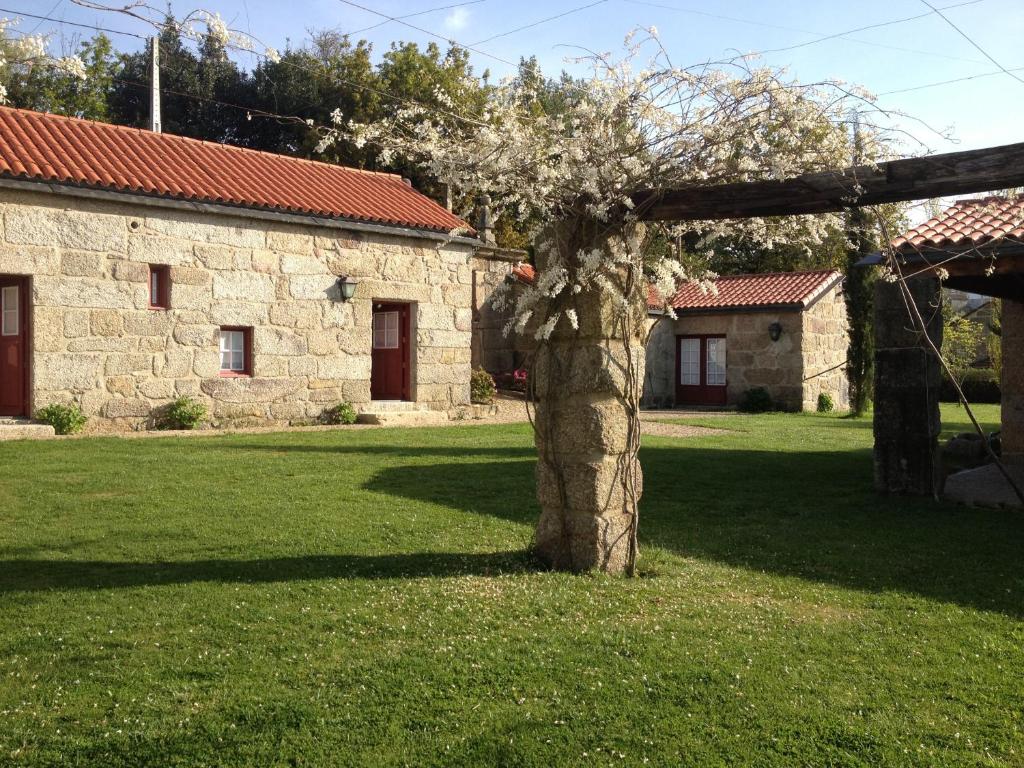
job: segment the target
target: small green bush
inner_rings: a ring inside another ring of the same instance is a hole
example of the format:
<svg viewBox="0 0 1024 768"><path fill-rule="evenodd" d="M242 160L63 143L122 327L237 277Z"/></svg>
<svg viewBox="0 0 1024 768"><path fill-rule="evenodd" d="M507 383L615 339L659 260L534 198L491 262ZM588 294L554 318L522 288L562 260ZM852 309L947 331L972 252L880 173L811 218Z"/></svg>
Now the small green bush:
<svg viewBox="0 0 1024 768"><path fill-rule="evenodd" d="M494 379L489 373L482 368L479 368L471 372L471 402L481 404L492 403L497 391Z"/></svg>
<svg viewBox="0 0 1024 768"><path fill-rule="evenodd" d="M772 411L774 407L772 399L768 391L763 387L755 387L744 392L738 405L738 410L748 413L760 413Z"/></svg>
<svg viewBox="0 0 1024 768"><path fill-rule="evenodd" d="M347 425L354 424L357 419L357 412L352 404L344 401L324 410L321 419L323 423L333 425Z"/></svg>
<svg viewBox="0 0 1024 768"><path fill-rule="evenodd" d="M70 435L81 431L87 422L87 418L76 404L65 404L53 403L36 412L36 419L53 427L57 435Z"/></svg>
<svg viewBox="0 0 1024 768"><path fill-rule="evenodd" d="M831 413L835 408L833 399L830 394L824 392L820 392L817 401L817 412L822 413Z"/></svg>
<svg viewBox="0 0 1024 768"><path fill-rule="evenodd" d="M161 429L192 430L207 418L207 408L200 402L187 396L179 398L167 406L159 418L157 426Z"/></svg>

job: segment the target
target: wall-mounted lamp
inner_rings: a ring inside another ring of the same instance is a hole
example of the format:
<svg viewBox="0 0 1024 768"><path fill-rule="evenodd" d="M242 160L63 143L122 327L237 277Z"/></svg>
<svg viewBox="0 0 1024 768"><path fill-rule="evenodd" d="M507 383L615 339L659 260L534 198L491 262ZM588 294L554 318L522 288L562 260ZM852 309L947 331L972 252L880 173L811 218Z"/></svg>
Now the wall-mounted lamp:
<svg viewBox="0 0 1024 768"><path fill-rule="evenodd" d="M356 290L357 282L349 276L340 276L337 282L342 301L347 301L352 299Z"/></svg>
<svg viewBox="0 0 1024 768"><path fill-rule="evenodd" d="M772 341L775 342L779 340L781 336L782 332L782 324L776 321L770 324L768 328L769 335Z"/></svg>

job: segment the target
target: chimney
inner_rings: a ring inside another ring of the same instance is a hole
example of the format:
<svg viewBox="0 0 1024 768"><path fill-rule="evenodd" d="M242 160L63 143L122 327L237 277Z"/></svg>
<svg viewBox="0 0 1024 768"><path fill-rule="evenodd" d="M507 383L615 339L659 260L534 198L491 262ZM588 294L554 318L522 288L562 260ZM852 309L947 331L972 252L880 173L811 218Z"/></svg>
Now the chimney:
<svg viewBox="0 0 1024 768"><path fill-rule="evenodd" d="M490 205L491 200L489 195L484 194L477 197L478 209L478 213L476 227L477 233L481 241L488 245L495 245L496 241L493 230L494 221L491 214Z"/></svg>

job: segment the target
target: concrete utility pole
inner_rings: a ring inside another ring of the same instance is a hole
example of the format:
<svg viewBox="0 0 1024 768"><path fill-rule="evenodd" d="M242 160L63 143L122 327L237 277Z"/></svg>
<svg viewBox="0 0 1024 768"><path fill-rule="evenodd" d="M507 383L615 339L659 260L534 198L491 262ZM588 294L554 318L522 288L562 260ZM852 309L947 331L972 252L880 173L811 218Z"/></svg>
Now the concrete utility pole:
<svg viewBox="0 0 1024 768"><path fill-rule="evenodd" d="M151 48L151 111L150 130L157 133L161 133L161 111L160 88L159 59L159 39L156 35L150 38Z"/></svg>

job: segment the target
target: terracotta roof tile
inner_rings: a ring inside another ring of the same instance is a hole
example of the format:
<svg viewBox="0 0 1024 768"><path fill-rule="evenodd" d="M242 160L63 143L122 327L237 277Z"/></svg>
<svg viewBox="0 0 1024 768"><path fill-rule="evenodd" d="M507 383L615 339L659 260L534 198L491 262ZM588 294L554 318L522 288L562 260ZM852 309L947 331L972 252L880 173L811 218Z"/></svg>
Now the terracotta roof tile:
<svg viewBox="0 0 1024 768"><path fill-rule="evenodd" d="M675 310L690 311L732 309L736 310L782 306L804 307L842 278L841 273L835 270L809 271L785 273L749 274L720 277L713 281L714 291L703 292L698 282L692 281L683 283L669 303ZM651 309L661 309L664 305L652 287L649 291L648 304Z"/></svg>
<svg viewBox="0 0 1024 768"><path fill-rule="evenodd" d="M535 281L536 273L535 269L531 264L524 262L520 262L513 267L512 271L512 275L521 282L527 284L531 284Z"/></svg>
<svg viewBox="0 0 1024 768"><path fill-rule="evenodd" d="M920 249L941 249L953 246L975 247L998 240L1021 240L1024 233L1024 198L1011 199L997 196L983 198L960 200L941 214L910 230L892 241L893 247L902 252L907 253Z"/></svg>
<svg viewBox="0 0 1024 768"><path fill-rule="evenodd" d="M252 208L445 232L467 227L466 223L426 196L415 191L397 175L365 171L166 134L0 106L0 177L40 180L201 202L220 203Z"/></svg>

